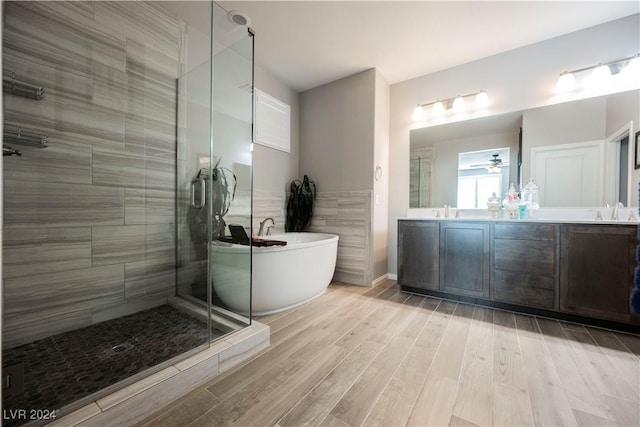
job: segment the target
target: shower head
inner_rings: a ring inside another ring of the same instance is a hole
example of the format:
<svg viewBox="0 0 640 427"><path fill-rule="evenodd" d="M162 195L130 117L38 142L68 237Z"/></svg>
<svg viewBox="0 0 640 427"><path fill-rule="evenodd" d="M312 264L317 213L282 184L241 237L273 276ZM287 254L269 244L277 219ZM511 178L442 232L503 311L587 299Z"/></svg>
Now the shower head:
<svg viewBox="0 0 640 427"><path fill-rule="evenodd" d="M234 10L230 11L229 11L227 15L230 21L235 24L241 26L245 26L249 27L251 22L251 20L249 16L245 13L240 11Z"/></svg>

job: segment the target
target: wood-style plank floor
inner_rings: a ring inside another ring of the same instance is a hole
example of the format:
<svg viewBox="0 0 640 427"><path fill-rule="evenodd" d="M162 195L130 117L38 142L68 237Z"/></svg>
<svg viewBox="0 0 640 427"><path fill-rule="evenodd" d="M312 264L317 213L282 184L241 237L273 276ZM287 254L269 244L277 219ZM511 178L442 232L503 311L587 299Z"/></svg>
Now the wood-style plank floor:
<svg viewBox="0 0 640 427"><path fill-rule="evenodd" d="M240 366L225 373L147 418L140 426L343 426L470 426L475 425L536 426L640 426L640 337L578 325L399 292L396 282L389 281L375 289L332 284L326 294L297 309L258 319L271 326L271 346Z"/></svg>

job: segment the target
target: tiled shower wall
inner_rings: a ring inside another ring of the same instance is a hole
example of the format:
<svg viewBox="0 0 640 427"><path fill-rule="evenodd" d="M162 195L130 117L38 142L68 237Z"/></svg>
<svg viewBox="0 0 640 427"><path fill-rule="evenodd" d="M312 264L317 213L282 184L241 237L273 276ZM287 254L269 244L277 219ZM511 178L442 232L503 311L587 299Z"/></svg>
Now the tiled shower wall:
<svg viewBox="0 0 640 427"><path fill-rule="evenodd" d="M141 2L84 2L4 2L3 67L16 73L16 78L45 87L45 100L38 101L4 94L4 122L49 137L49 148L12 147L23 151L23 157L4 157L4 200L3 281L4 303L3 344L8 347L165 303L167 296L175 294L175 267L176 79L179 72L183 25L159 9Z"/></svg>

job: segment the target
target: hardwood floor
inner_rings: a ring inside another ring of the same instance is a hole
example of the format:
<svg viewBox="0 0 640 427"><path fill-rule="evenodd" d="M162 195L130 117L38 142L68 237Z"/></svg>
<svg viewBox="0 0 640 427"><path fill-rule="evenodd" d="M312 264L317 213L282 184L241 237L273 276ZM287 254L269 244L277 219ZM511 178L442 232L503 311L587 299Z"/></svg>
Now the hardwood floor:
<svg viewBox="0 0 640 427"><path fill-rule="evenodd" d="M396 282L389 281L375 288L366 288L332 284L326 294L299 308L258 319L271 326L271 346L240 366L225 373L147 418L138 426L282 426L323 425L332 426L519 425L640 426L640 337L562 322L399 292Z"/></svg>

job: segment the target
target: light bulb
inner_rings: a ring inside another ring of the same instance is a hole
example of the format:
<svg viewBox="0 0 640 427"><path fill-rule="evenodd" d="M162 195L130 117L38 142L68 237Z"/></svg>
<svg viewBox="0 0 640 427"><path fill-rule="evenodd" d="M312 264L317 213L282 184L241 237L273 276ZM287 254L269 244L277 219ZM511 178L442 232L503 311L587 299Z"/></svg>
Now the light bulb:
<svg viewBox="0 0 640 427"><path fill-rule="evenodd" d="M425 113L423 108L421 105L417 105L414 110L413 113L412 117L414 121L423 121L425 118Z"/></svg>
<svg viewBox="0 0 640 427"><path fill-rule="evenodd" d="M438 117L442 116L445 112L446 110L442 102L438 101L433 105L432 110L432 116L434 117Z"/></svg>
<svg viewBox="0 0 640 427"><path fill-rule="evenodd" d="M488 106L488 97L487 93L483 90L476 95L475 100L475 107L478 108L484 108Z"/></svg>
<svg viewBox="0 0 640 427"><path fill-rule="evenodd" d="M575 87L575 79L573 74L566 71L561 74L556 85L556 92L562 93L572 91Z"/></svg>
<svg viewBox="0 0 640 427"><path fill-rule="evenodd" d="M627 65L622 69L621 73L626 82L630 84L640 84L640 56L636 55L633 59L631 59Z"/></svg>
<svg viewBox="0 0 640 427"><path fill-rule="evenodd" d="M592 89L596 89L604 87L610 81L611 73L610 68L606 65L600 65L593 69L590 79L589 83Z"/></svg>
<svg viewBox="0 0 640 427"><path fill-rule="evenodd" d="M465 99L461 96L457 96L454 101L452 108L454 112L459 113L465 111L466 107Z"/></svg>

